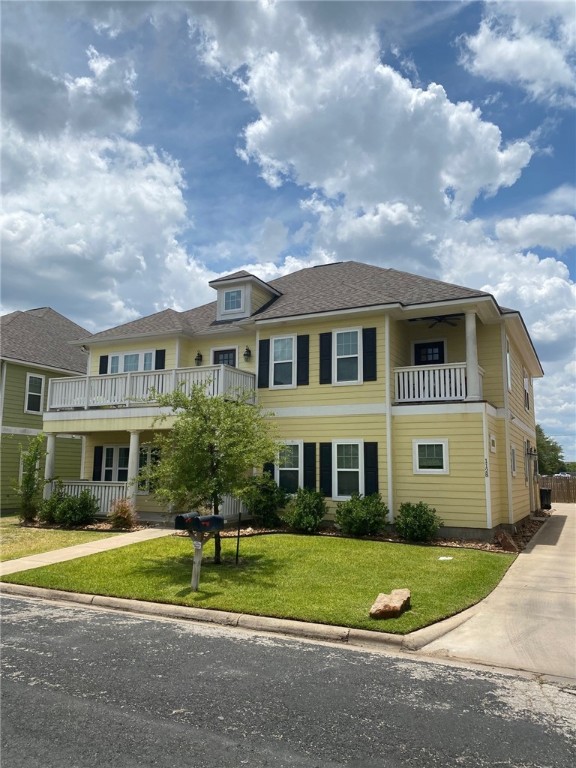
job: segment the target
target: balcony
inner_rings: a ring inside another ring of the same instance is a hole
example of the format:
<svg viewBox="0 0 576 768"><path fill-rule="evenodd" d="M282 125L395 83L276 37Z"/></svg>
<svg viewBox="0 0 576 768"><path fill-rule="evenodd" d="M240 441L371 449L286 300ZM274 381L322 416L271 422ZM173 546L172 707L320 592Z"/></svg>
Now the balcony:
<svg viewBox="0 0 576 768"><path fill-rule="evenodd" d="M422 403L450 401L462 401L467 399L466 362L438 365L428 365L394 368L395 380L395 403ZM479 367L480 381L480 399L482 399L482 384L483 370Z"/></svg>
<svg viewBox="0 0 576 768"><path fill-rule="evenodd" d="M167 394L181 389L188 394L194 385L202 386L210 396L226 396L232 398L237 397L240 392L251 392L253 398L255 391L255 375L227 365L217 365L191 368L92 376L51 379L49 383L47 407L47 411L70 410L134 406L151 404L150 395L153 390L161 394Z"/></svg>

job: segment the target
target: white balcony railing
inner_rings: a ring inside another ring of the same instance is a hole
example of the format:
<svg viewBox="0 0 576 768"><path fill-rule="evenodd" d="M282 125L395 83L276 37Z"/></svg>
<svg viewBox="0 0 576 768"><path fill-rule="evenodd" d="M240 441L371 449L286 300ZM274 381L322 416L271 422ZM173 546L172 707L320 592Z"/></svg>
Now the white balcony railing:
<svg viewBox="0 0 576 768"><path fill-rule="evenodd" d="M97 482L82 480L63 480L62 485L63 490L67 495L78 496L86 489L98 501L99 507L98 517L106 517L114 501L128 497L130 491L133 486L129 483L123 482ZM241 513L243 521L250 518L244 503L234 496L224 496L218 512L229 522L237 521ZM138 498L148 498L147 494L142 497L137 494L136 501L136 508L138 512ZM157 518L165 517L158 513Z"/></svg>
<svg viewBox="0 0 576 768"><path fill-rule="evenodd" d="M181 387L185 393L189 393L193 385L202 385L211 396L224 395L232 397L241 391L255 392L255 378L254 374L224 365L145 372L135 372L120 374L51 379L49 383L47 410L70 409L84 409L148 403L152 390L162 394L172 393Z"/></svg>
<svg viewBox="0 0 576 768"><path fill-rule="evenodd" d="M395 402L432 402L456 400L465 400L467 396L466 363L453 363L434 366L413 366L394 369L395 377ZM482 390L482 369L480 369L480 382Z"/></svg>

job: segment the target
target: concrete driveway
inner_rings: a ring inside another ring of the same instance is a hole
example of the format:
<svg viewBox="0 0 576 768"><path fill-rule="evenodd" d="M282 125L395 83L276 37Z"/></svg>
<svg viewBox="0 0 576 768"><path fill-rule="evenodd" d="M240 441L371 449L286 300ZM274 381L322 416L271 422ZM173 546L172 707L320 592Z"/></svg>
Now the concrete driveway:
<svg viewBox="0 0 576 768"><path fill-rule="evenodd" d="M553 504L554 513L512 565L497 588L482 602L459 617L466 619L455 627L444 634L428 643L418 644L421 653L526 671L559 678L576 679L576 504ZM421 631L421 640L425 640L426 629Z"/></svg>

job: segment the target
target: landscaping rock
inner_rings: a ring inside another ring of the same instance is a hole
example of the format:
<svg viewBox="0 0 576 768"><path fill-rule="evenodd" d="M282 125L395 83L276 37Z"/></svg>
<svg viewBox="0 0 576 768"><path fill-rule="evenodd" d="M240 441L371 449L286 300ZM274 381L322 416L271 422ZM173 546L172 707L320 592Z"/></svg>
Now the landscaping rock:
<svg viewBox="0 0 576 768"><path fill-rule="evenodd" d="M505 551L510 552L519 552L519 548L517 544L512 537L506 530L502 530L497 533L495 537L495 541L499 547Z"/></svg>
<svg viewBox="0 0 576 768"><path fill-rule="evenodd" d="M394 589L390 594L380 593L376 599L370 610L370 618L393 618L399 616L402 612L410 607L410 600L411 594L409 589Z"/></svg>

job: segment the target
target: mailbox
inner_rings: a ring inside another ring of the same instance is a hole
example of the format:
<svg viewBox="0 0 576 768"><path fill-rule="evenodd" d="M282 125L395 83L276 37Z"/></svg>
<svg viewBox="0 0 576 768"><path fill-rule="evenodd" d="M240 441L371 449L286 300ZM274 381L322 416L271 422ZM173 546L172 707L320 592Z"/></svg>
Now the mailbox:
<svg viewBox="0 0 576 768"><path fill-rule="evenodd" d="M203 532L208 533L222 530L224 526L224 517L220 515L212 515L200 516L194 513L185 513L187 514L177 515L175 519L175 529L196 532Z"/></svg>

